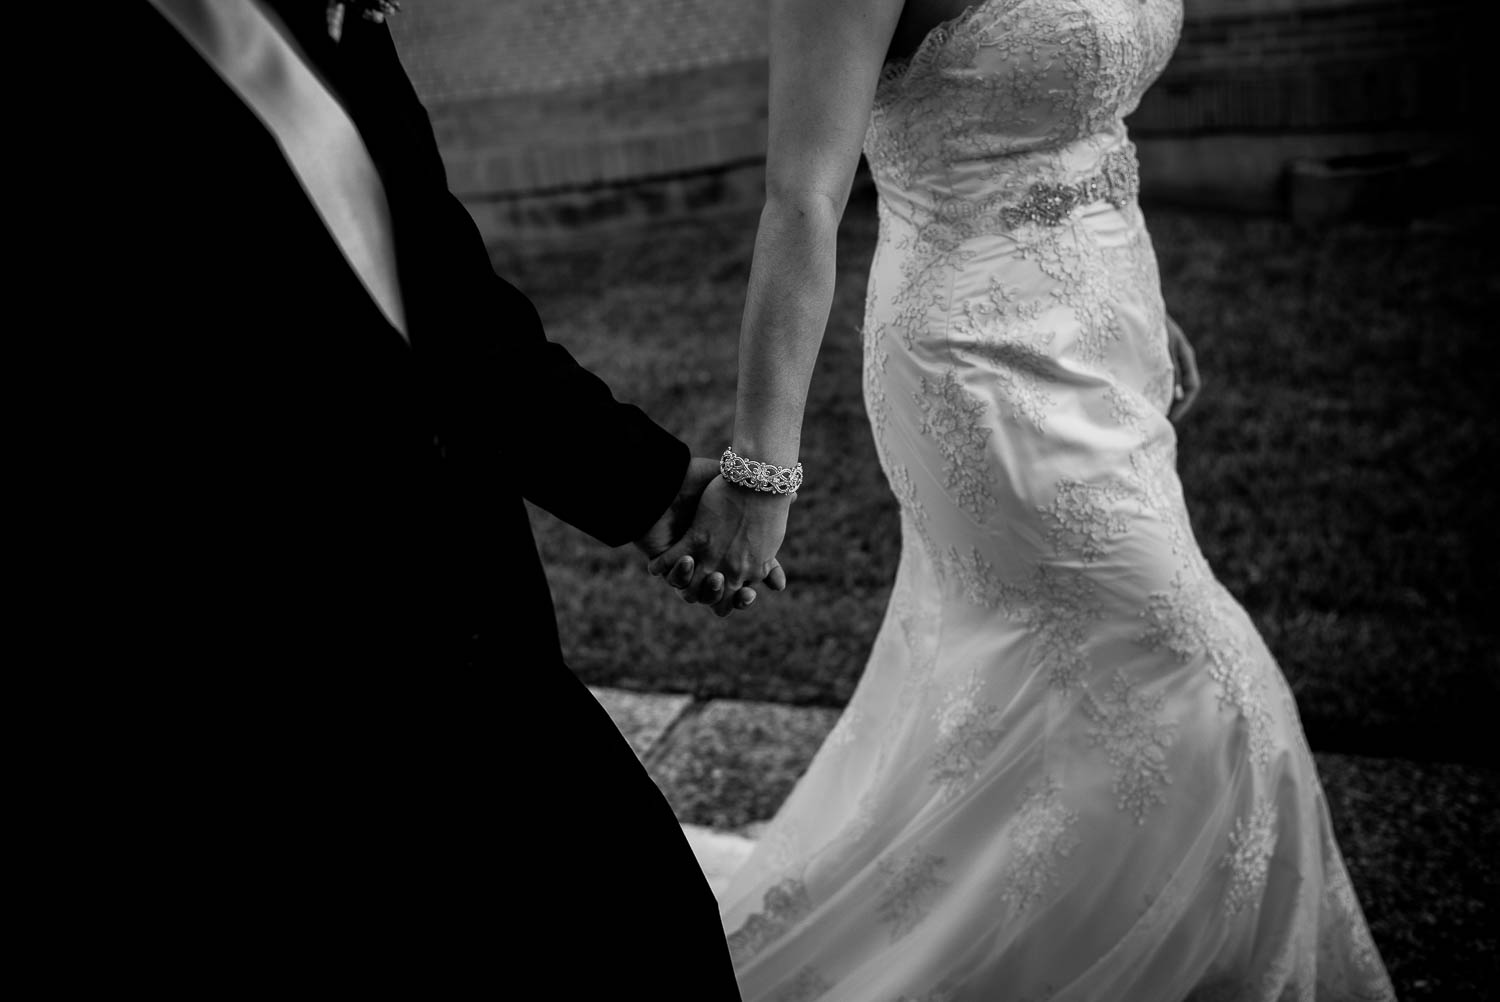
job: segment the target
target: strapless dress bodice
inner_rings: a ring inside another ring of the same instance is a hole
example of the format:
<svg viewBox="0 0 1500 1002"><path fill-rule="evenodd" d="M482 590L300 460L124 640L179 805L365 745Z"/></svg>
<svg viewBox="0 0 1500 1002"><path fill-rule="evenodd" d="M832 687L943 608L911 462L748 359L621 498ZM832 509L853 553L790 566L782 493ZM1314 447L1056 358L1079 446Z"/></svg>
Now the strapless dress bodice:
<svg viewBox="0 0 1500 1002"><path fill-rule="evenodd" d="M1134 199L1134 158L1123 121L1164 68L1176 43L1182 22L1182 0L984 0L930 33L910 58L887 68L879 84L864 150L884 202L893 211L919 219L936 216L983 221L1007 229L1022 222L1050 222L1061 202L1081 205L1084 195L1119 200Z"/></svg>

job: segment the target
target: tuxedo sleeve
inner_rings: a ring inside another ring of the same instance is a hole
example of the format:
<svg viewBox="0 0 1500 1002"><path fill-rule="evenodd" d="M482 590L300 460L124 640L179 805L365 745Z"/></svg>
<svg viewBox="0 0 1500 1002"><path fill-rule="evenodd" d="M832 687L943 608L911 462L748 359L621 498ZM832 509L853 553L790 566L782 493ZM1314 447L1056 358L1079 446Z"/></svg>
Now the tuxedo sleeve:
<svg viewBox="0 0 1500 1002"><path fill-rule="evenodd" d="M396 237L415 236L413 250L398 244L398 254L423 254L420 270L434 312L413 341L428 356L445 448L508 483L525 498L607 544L617 546L643 535L668 507L682 483L689 459L689 448L632 405L618 401L603 380L579 365L565 348L547 339L537 311L525 295L493 272L485 243L467 210L449 191L431 123L398 59L387 29L361 25L363 37L347 48L357 79L350 81L376 100L368 127L383 143L395 143L386 160L400 163L398 183L414 185L418 191L392 193L422 207L417 220Z"/></svg>
<svg viewBox="0 0 1500 1002"><path fill-rule="evenodd" d="M450 436L480 463L496 463L495 473L514 484L526 499L609 545L620 545L642 536L670 505L682 483L690 457L689 448L635 406L616 399L604 381L577 363L565 348L547 339L534 306L521 292L492 273L475 277L474 318L465 349L450 359L438 389L451 395L443 407ZM471 241L487 270L488 258L468 212L450 195L453 236Z"/></svg>

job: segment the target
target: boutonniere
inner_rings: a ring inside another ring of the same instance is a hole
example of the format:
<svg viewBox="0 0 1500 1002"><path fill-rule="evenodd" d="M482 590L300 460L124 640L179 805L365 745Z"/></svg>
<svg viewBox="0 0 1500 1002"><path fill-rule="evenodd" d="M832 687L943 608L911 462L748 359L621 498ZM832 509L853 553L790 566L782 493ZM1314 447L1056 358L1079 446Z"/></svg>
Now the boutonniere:
<svg viewBox="0 0 1500 1002"><path fill-rule="evenodd" d="M327 27L330 38L336 43L340 40L347 8L352 8L359 12L366 20L376 23L383 23L385 19L399 11L400 4L392 0L330 0L326 7Z"/></svg>

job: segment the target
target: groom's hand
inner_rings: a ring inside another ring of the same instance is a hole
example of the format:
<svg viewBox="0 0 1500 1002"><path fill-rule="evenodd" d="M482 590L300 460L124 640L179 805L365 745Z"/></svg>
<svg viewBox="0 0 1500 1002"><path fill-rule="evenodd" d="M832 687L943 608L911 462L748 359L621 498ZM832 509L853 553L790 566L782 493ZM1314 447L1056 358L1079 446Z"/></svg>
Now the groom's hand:
<svg viewBox="0 0 1500 1002"><path fill-rule="evenodd" d="M634 543L650 560L660 556L682 537L692 525L702 491L720 474L717 460L696 457L691 459L682 485L670 506L650 529ZM725 577L717 572L704 577L695 595L683 592L692 582L695 566L692 556L683 556L665 575L666 581L690 602L698 601L728 609L746 609L756 600L756 591L750 587L741 587L726 601L724 593Z"/></svg>
<svg viewBox="0 0 1500 1002"><path fill-rule="evenodd" d="M733 610L731 599L714 596L720 577L729 582L724 591L736 594L743 588L763 583L775 592L786 589L786 575L775 555L784 537L788 510L796 495L770 495L727 484L721 477L716 477L702 493L691 528L671 547L649 563L648 572L666 577L686 601L710 604L717 616L728 616Z"/></svg>

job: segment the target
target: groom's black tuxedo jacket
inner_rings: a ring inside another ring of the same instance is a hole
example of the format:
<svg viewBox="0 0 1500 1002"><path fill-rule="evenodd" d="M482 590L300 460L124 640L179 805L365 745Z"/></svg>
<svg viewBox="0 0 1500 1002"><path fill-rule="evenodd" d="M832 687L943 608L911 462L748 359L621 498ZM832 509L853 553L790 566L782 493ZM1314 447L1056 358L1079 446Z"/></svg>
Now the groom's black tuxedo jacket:
<svg viewBox="0 0 1500 1002"><path fill-rule="evenodd" d="M546 339L530 301L493 273L481 237L447 186L429 121L398 61L388 30L350 14L339 44L327 38L322 0L271 3L352 117L381 175L389 203L410 345L389 325L341 254L269 131L170 24L146 3L111 5L92 26L80 95L51 109L58 145L37 141L43 227L32 235L18 293L42 310L14 375L23 401L21 493L28 502L11 570L27 577L29 626L44 642L68 802L87 818L66 834L82 841L67 873L86 884L83 912L132 945L128 960L151 977L186 977L203 962L229 978L277 980L310 963L319 985L479 979L482 989L528 986L540 998L736 998L716 910L667 806L604 713L561 663L552 607L522 498L615 546L643 534L666 509L683 479L689 451Z"/></svg>

